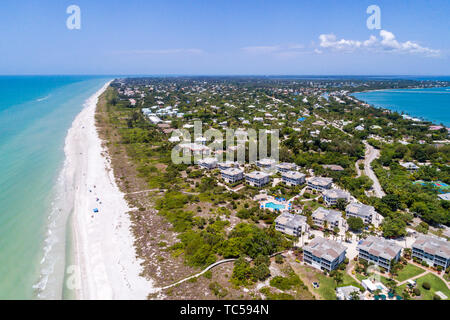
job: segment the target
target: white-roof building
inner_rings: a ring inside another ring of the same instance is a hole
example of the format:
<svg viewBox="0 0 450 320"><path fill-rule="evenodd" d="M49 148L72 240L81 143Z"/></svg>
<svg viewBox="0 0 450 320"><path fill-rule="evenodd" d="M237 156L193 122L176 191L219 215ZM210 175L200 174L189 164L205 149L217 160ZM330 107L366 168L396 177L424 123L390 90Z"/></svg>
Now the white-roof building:
<svg viewBox="0 0 450 320"><path fill-rule="evenodd" d="M322 196L324 201L327 205L331 206L336 204L338 199L343 199L349 202L350 196L351 195L347 192L339 189L327 189L322 192Z"/></svg>
<svg viewBox="0 0 450 320"><path fill-rule="evenodd" d="M281 173L282 177L282 180L286 185L291 186L295 186L304 184L306 180L306 175L297 171L287 171Z"/></svg>
<svg viewBox="0 0 450 320"><path fill-rule="evenodd" d="M320 177L312 177L308 179L307 180L307 185L309 189L315 190L321 192L326 189L330 189L332 184L333 179L332 178Z"/></svg>
<svg viewBox="0 0 450 320"><path fill-rule="evenodd" d="M308 228L307 220L306 216L304 216L293 214L286 212L281 213L275 220L275 229L278 231L294 236L299 237L302 233L307 231L309 227Z"/></svg>
<svg viewBox="0 0 450 320"><path fill-rule="evenodd" d="M222 178L228 183L233 184L244 179L244 173L242 169L231 167L233 168L228 168L224 170L221 171Z"/></svg>
<svg viewBox="0 0 450 320"><path fill-rule="evenodd" d="M260 171L253 171L253 172L245 174L245 178L247 183L252 186L257 187L262 187L268 184L270 180L270 178L268 174L264 172Z"/></svg>

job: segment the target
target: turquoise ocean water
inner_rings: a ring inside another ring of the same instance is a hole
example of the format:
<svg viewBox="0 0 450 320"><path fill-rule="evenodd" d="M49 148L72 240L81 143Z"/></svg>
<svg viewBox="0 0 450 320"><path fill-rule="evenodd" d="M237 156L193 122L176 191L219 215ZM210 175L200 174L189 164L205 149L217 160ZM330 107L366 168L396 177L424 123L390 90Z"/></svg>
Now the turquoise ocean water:
<svg viewBox="0 0 450 320"><path fill-rule="evenodd" d="M372 105L400 112L403 112L411 116L420 118L450 127L450 87L445 88L409 89L398 89L374 91L357 93L353 94L355 97Z"/></svg>
<svg viewBox="0 0 450 320"><path fill-rule="evenodd" d="M56 208L58 177L64 162L64 144L67 131L75 117L81 110L85 101L103 86L109 79L101 77L59 76L34 76L18 77L2 76L0 80L0 299L60 298L62 293L60 280L53 280L63 276L55 274L64 270L64 266L65 232L68 213Z"/></svg>

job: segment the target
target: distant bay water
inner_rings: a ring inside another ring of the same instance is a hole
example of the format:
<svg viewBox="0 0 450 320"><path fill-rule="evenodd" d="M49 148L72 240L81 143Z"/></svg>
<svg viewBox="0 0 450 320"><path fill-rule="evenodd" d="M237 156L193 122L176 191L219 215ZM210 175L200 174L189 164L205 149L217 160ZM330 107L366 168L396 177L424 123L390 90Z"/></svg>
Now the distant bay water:
<svg viewBox="0 0 450 320"><path fill-rule="evenodd" d="M39 293L48 290L57 264L64 266L65 233L67 214L56 207L58 177L64 162L64 145L67 132L76 115L82 110L84 102L104 85L108 79L100 77L62 76L1 76L0 81L0 239L0 299L29 299L40 298ZM60 284L53 282L53 291L45 296L49 298L60 298Z"/></svg>
<svg viewBox="0 0 450 320"><path fill-rule="evenodd" d="M373 91L354 93L353 96L374 106L396 111L400 113L403 112L413 117L418 117L439 124L443 124L450 128L450 87L443 87L441 88L411 89L396 89Z"/></svg>

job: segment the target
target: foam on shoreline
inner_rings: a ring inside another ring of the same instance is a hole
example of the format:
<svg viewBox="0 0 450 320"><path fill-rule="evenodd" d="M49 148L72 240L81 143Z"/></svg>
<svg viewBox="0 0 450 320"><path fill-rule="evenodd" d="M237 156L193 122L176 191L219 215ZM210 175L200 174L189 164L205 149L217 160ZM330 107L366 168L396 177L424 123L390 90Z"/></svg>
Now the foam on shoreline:
<svg viewBox="0 0 450 320"><path fill-rule="evenodd" d="M153 289L152 282L145 279L139 275L141 271L140 261L135 257L134 238L130 230L131 222L127 213L130 209L116 183L106 151L102 146L102 142L98 135L95 122L95 111L99 96L106 90L110 81L100 90L87 100L83 109L74 121L67 135L65 148L66 160L64 171L64 179L67 185L66 189L73 192L72 230L73 238L72 250L73 254L73 265L66 266L65 290L73 291L73 296L79 299L145 299ZM99 213L94 213L93 209L98 209Z"/></svg>

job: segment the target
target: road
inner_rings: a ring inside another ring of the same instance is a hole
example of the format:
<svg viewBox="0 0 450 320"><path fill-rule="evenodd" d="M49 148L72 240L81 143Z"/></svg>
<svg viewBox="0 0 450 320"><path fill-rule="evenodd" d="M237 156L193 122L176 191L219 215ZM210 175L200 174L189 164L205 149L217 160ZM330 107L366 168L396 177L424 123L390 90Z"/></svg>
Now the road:
<svg viewBox="0 0 450 320"><path fill-rule="evenodd" d="M367 176L373 181L373 186L374 192L376 197L381 198L386 195L382 188L379 182L377 177L372 169L371 164L372 162L380 156L380 151L369 144L365 141L363 141L366 147L366 150L364 162L364 171Z"/></svg>

